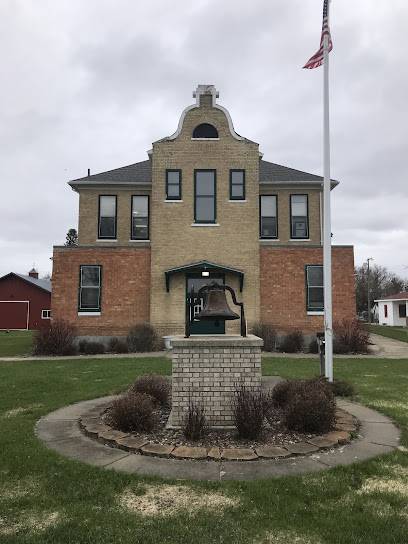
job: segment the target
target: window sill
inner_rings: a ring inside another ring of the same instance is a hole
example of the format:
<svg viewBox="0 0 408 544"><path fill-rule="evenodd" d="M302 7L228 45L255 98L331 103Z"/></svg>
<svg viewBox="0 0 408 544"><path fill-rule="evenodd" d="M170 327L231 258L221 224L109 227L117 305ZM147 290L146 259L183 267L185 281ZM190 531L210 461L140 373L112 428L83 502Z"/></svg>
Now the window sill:
<svg viewBox="0 0 408 544"><path fill-rule="evenodd" d="M247 200L245 199L235 199L231 200L228 200L228 203L247 203Z"/></svg>
<svg viewBox="0 0 408 544"><path fill-rule="evenodd" d="M79 316L100 316L101 314L100 310L98 313L97 311L93 312L94 311L86 312L80 312L79 310L78 315Z"/></svg>
<svg viewBox="0 0 408 544"><path fill-rule="evenodd" d="M175 199L166 199L165 198L164 203L183 203L183 200Z"/></svg>
<svg viewBox="0 0 408 544"><path fill-rule="evenodd" d="M311 241L310 238L290 238L289 241L292 242L309 242Z"/></svg>
<svg viewBox="0 0 408 544"><path fill-rule="evenodd" d="M132 243L150 243L150 239L129 239L129 242Z"/></svg>
<svg viewBox="0 0 408 544"><path fill-rule="evenodd" d="M221 139L219 138L191 138L191 141L218 141Z"/></svg>
<svg viewBox="0 0 408 544"><path fill-rule="evenodd" d="M220 224L218 223L192 223L191 226L194 227L220 227Z"/></svg>
<svg viewBox="0 0 408 544"><path fill-rule="evenodd" d="M280 239L276 238L261 238L260 237L259 242L280 242Z"/></svg>
<svg viewBox="0 0 408 544"><path fill-rule="evenodd" d="M325 311L307 311L307 315L311 315L324 316Z"/></svg>
<svg viewBox="0 0 408 544"><path fill-rule="evenodd" d="M105 238L103 239L96 239L96 242L115 242L119 241L117 239Z"/></svg>

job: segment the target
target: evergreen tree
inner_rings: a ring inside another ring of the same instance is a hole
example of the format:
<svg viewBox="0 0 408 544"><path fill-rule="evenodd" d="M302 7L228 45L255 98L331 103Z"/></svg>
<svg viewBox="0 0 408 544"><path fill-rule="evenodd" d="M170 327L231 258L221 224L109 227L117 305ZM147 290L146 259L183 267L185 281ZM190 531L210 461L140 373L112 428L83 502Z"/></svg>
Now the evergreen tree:
<svg viewBox="0 0 408 544"><path fill-rule="evenodd" d="M69 229L66 236L66 241L65 246L77 246L78 244L78 235L76 229Z"/></svg>

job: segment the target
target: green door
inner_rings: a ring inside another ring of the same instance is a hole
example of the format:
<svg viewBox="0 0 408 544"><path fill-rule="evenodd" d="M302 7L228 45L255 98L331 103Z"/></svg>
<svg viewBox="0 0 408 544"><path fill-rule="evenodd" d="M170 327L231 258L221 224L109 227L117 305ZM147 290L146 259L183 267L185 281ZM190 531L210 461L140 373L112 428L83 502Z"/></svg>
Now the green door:
<svg viewBox="0 0 408 544"><path fill-rule="evenodd" d="M186 274L186 312L187 310L187 304L190 300L191 288L194 287L195 296L199 289L204 286L213 282L214 281L220 284L225 284L225 276L222 274L210 273L210 277L204 277L200 274ZM209 320L197 321L199 320L193 322L190 330L191 334L225 334L225 321L220 321L219 326L215 326L215 321ZM205 291L202 298L196 305L194 309L194 315L198 314L203 309L205 302L207 293Z"/></svg>

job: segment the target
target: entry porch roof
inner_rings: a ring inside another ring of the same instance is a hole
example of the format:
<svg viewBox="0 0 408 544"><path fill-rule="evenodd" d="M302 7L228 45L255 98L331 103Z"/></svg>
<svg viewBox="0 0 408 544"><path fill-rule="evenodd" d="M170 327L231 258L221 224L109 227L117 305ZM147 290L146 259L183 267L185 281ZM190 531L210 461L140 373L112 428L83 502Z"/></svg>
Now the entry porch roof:
<svg viewBox="0 0 408 544"><path fill-rule="evenodd" d="M219 271L229 272L238 275L240 280L240 293L243 289L244 276L245 272L241 270L219 264L211 262L206 260L202 260L202 261L180 266L169 269L165 271L166 291L169 292L169 285L170 275L181 272L186 272L190 270L203 269L210 271L212 270Z"/></svg>

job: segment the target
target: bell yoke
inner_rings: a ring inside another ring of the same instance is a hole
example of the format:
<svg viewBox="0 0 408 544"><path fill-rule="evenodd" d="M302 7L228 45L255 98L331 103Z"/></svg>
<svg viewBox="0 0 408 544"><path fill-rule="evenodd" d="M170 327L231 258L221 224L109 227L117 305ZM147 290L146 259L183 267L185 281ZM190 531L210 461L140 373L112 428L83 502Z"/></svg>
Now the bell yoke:
<svg viewBox="0 0 408 544"><path fill-rule="evenodd" d="M190 330L191 326L195 320L210 320L215 321L215 326L219 326L221 321L241 319L241 336L246 337L246 321L244 313L244 307L242 302L237 302L234 290L227 285L220 285L213 281L211 284L201 287L196 296L194 292L194 287L192 287L190 300L187 305L185 327L185 338L190 337ZM194 308L201 296L206 291L209 293L206 299L204 308L196 315L194 315ZM226 297L226 289L230 292L232 297L233 303L241 308L240 315L232 311L229 306Z"/></svg>

